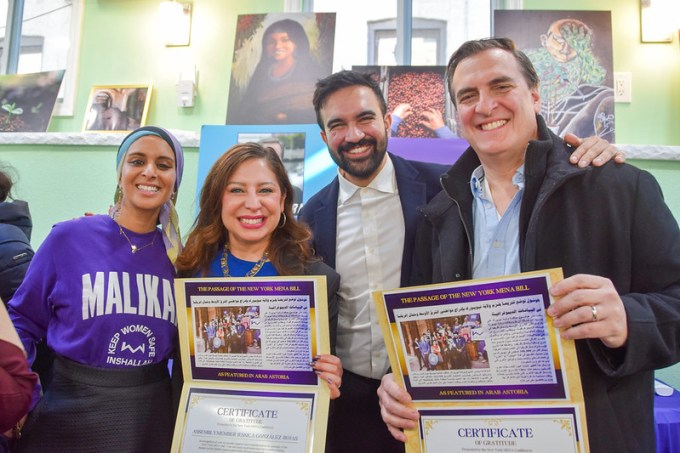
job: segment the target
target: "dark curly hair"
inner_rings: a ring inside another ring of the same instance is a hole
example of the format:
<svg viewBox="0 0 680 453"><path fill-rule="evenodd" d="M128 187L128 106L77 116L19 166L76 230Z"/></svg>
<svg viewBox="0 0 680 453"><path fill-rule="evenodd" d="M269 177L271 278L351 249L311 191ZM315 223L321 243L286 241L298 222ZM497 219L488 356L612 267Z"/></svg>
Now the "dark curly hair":
<svg viewBox="0 0 680 453"><path fill-rule="evenodd" d="M344 70L335 73L317 82L313 98L313 103L318 124L321 130L325 130L320 111L323 107L327 99L334 93L344 88L354 86L364 86L372 90L378 100L382 115L385 116L387 112L387 105L382 92L378 83L370 73L365 73L357 71Z"/></svg>

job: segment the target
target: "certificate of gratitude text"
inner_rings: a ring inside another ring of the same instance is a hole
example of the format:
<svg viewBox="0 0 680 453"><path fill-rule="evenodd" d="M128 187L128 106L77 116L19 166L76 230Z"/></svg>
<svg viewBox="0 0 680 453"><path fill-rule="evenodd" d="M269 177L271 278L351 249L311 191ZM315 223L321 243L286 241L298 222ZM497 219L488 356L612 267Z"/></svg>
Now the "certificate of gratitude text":
<svg viewBox="0 0 680 453"><path fill-rule="evenodd" d="M572 451L586 451L587 444L577 441L587 435L584 431L583 399L574 344L561 339L545 309L551 304L550 285L562 278L561 270L549 270L496 278L399 289L374 293L374 299L383 330L393 371L397 379L406 389L421 412L418 441L407 444L409 451L438 451L430 446L434 443L450 446L457 429L471 429L467 449L446 451L541 451L553 436L535 437L535 433L545 433L547 424L554 423L560 426L570 425ZM486 423L490 419L501 425L530 427L532 448L527 435L518 450L513 450L503 434L527 433L527 431L485 430L473 423ZM455 444L462 447L465 443L458 439ZM493 450L503 445L509 450Z"/></svg>

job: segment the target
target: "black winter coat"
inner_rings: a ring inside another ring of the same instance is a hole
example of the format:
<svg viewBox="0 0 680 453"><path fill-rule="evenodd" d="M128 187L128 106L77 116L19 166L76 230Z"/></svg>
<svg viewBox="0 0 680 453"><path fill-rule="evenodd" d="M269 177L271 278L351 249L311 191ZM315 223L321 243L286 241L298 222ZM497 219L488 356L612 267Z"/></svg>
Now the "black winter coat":
<svg viewBox="0 0 680 453"><path fill-rule="evenodd" d="M585 402L591 452L655 452L653 379L654 370L680 362L680 233L677 222L665 204L658 184L650 174L627 164L582 169L568 164L569 150L561 139L547 129L539 116L539 140L530 142L525 155L525 189L520 212L520 259L522 272L562 267L565 277L580 273L604 276L612 281L623 301L627 317L628 337L626 346L610 350L599 340L577 340L576 344ZM480 163L472 149L468 149L442 179L443 190L422 211L424 218L417 231L414 262L415 274L412 284L440 283L471 278L473 258L472 196L469 184L471 173Z"/></svg>

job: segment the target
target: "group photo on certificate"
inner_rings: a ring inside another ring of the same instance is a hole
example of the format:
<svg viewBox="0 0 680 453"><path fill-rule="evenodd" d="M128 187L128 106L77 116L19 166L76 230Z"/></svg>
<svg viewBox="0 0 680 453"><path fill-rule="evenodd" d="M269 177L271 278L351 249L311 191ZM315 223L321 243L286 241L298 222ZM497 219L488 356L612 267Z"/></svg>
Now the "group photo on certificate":
<svg viewBox="0 0 680 453"><path fill-rule="evenodd" d="M197 308L194 317L196 324L194 328L196 333L201 335L194 338L199 352L212 353L240 353L261 354L259 318L260 320L259 306L232 307L224 306L211 309L207 308Z"/></svg>
<svg viewBox="0 0 680 453"><path fill-rule="evenodd" d="M505 286L480 284L460 290L400 293L403 306L391 309L400 333L400 342L407 368L409 385L413 387L436 387L441 390L450 387L465 387L470 385L536 385L556 383L558 378L553 353L560 351L554 331L551 338L545 320L545 293L531 293L527 285L512 281ZM418 300L441 301L442 305L417 303ZM524 389L516 388L514 395L530 394ZM487 388L488 395L494 393ZM506 387L505 394L511 394Z"/></svg>
<svg viewBox="0 0 680 453"><path fill-rule="evenodd" d="M488 368L489 364L484 331L479 313L472 313L467 315L438 317L427 321L426 326L420 327L418 321L405 321L401 323L402 337L410 340L408 349L407 363L411 374L421 371Z"/></svg>

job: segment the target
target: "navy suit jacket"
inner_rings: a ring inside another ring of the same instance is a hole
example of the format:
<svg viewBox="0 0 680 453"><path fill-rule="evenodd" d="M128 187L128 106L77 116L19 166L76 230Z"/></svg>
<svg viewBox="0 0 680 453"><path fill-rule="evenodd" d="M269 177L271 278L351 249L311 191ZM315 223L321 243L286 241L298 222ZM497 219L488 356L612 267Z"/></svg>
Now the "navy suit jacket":
<svg viewBox="0 0 680 453"><path fill-rule="evenodd" d="M405 239L401 271L401 286L406 286L410 280L411 264L416 226L419 219L417 208L424 205L442 189L438 178L451 167L445 165L406 160L393 154L389 153L395 169L397 183L405 225ZM334 180L312 197L303 207L300 213L299 219L307 223L313 232L313 246L317 255L323 258L324 262L335 269L336 255L337 217L337 204L339 189L338 176Z"/></svg>

